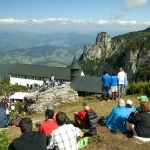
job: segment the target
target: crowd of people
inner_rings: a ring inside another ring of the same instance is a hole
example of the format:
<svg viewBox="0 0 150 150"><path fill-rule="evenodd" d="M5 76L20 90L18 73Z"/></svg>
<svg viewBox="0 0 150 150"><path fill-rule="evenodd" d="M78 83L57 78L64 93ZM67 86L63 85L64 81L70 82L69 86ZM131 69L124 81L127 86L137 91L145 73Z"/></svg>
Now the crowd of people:
<svg viewBox="0 0 150 150"><path fill-rule="evenodd" d="M8 150L17 150L32 149L39 150L43 149L48 150L57 150L61 149L68 150L78 150L78 143L81 139L98 134L97 130L98 122L97 114L94 110L90 108L89 102L83 101L83 110L79 110L78 112L74 112L74 121L70 121L70 120L64 112L55 112L53 104L48 106L45 112L45 119L43 123L39 126L37 131L32 131L33 124L31 118L22 118L18 125L22 133L22 135L18 138L13 140L9 146ZM133 100L127 100L126 102L122 99L118 99L118 104L111 110L109 116L102 116L102 120L111 132L117 132L128 133L132 132L134 136L141 138L148 139L150 140L150 115L148 99L146 96L138 96L139 104L135 109L133 106ZM8 117L6 113L6 109L4 108L4 104L0 101L0 128L7 127L8 123ZM87 129L87 132L83 133L82 130L83 128Z"/></svg>
<svg viewBox="0 0 150 150"><path fill-rule="evenodd" d="M79 110L78 112L74 112L74 121L71 121L64 112L55 112L54 105L49 105L45 111L45 118L44 122L40 124L37 131L32 131L33 125L33 121L29 118L21 118L18 123L22 134L21 136L13 140L10 144L8 150L24 150L28 149L37 150L62 150L60 149L67 150L78 150L79 146L79 142L86 137L93 136L98 134L97 127L99 122L98 121L97 114L94 110L90 108L90 103L84 100L83 104L83 110ZM108 75L107 69L102 77L103 84L102 87L102 98L108 100L110 96L115 100L118 95L118 99L117 105L110 112L109 116L101 116L101 123L105 124L108 129L112 132L132 133L134 137L138 137L139 139L146 140L150 141L150 114L148 98L147 96L142 96L138 97L139 104L135 109L133 106L133 101L131 100L124 101L123 96L125 92L125 88L127 85L127 76L122 68L120 68L119 74L115 74L115 72L112 72L112 76ZM7 127L9 123L9 115L7 111L7 106L1 100L0 105L0 128ZM82 129L88 129L84 134L82 131ZM54 80L54 78L51 79Z"/></svg>
<svg viewBox="0 0 150 150"><path fill-rule="evenodd" d="M124 96L126 91L126 88L128 84L127 75L122 68L119 68L119 71L117 75L115 71L113 71L111 77L108 73L108 70L105 70L104 75L102 77L102 101L104 100L108 101L110 99L112 100L116 100L116 97L120 97L119 98Z"/></svg>

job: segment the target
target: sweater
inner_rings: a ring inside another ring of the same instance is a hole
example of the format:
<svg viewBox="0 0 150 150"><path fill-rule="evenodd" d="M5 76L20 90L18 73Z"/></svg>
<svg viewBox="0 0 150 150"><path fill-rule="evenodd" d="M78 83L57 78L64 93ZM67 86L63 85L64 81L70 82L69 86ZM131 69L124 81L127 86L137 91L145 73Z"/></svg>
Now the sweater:
<svg viewBox="0 0 150 150"><path fill-rule="evenodd" d="M13 141L9 146L8 150L47 150L46 145L47 139L44 133L40 132L30 131L32 132L29 132L25 133L18 138L17 138L14 140Z"/></svg>

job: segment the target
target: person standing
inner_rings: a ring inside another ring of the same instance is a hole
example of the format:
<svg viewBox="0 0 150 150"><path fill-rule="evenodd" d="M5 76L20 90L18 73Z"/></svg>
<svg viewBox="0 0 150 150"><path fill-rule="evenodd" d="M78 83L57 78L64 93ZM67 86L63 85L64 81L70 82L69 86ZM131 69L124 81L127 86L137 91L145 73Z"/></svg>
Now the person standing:
<svg viewBox="0 0 150 150"><path fill-rule="evenodd" d="M117 93L118 81L119 83L118 77L113 70L111 78L111 88L112 96L112 100L116 100Z"/></svg>
<svg viewBox="0 0 150 150"><path fill-rule="evenodd" d="M125 74L124 70L121 68L119 68L118 79L119 80L118 87L118 96L119 98L124 95L124 86Z"/></svg>
<svg viewBox="0 0 150 150"><path fill-rule="evenodd" d="M109 93L111 80L111 76L107 74L109 73L107 72L109 71L105 70L104 75L102 77L102 83L103 81L102 86L102 102L105 98L105 94L106 96L106 100L108 101L110 93L109 95Z"/></svg>
<svg viewBox="0 0 150 150"><path fill-rule="evenodd" d="M21 129L22 135L18 138L14 139L10 145L9 144L8 150L47 150L46 146L47 142L47 139L44 133L40 132L32 131L32 128L33 124L31 119L29 118L23 118L19 123L20 131Z"/></svg>
<svg viewBox="0 0 150 150"><path fill-rule="evenodd" d="M51 77L51 84L53 88L55 86L55 82L53 74Z"/></svg>

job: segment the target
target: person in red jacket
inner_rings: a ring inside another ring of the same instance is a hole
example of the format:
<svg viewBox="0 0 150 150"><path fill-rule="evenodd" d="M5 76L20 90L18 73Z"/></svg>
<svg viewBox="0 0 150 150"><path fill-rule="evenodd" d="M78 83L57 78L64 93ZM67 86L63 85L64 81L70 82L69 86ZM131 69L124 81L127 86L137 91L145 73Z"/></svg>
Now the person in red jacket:
<svg viewBox="0 0 150 150"><path fill-rule="evenodd" d="M50 136L52 131L58 128L58 126L56 122L55 122L53 118L54 114L54 111L53 111L49 109L48 108L45 112L45 122L41 124L38 130L38 132L43 132L47 137Z"/></svg>
<svg viewBox="0 0 150 150"><path fill-rule="evenodd" d="M75 112L74 115L75 124L79 127L82 128L86 128L86 122L85 124L86 118L86 111L85 110L89 111L90 110L89 103L87 102L83 102L83 108L85 109L78 112Z"/></svg>

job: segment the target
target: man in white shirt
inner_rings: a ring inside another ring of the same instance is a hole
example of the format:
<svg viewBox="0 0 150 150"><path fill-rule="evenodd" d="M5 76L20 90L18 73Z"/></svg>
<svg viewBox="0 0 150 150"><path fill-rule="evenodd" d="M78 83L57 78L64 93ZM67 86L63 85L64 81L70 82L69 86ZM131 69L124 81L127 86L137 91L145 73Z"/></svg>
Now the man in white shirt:
<svg viewBox="0 0 150 150"><path fill-rule="evenodd" d="M77 140L77 136L79 136L75 127L71 124L66 124L67 119L66 114L62 112L58 112L56 116L56 120L59 127L51 132L51 137L49 143L47 147L47 149L54 149L52 148L56 147L60 150L78 150Z"/></svg>
<svg viewBox="0 0 150 150"><path fill-rule="evenodd" d="M119 68L118 79L119 80L118 87L118 97L119 97L123 96L124 92L124 85L125 75L126 77L124 70L121 68Z"/></svg>

